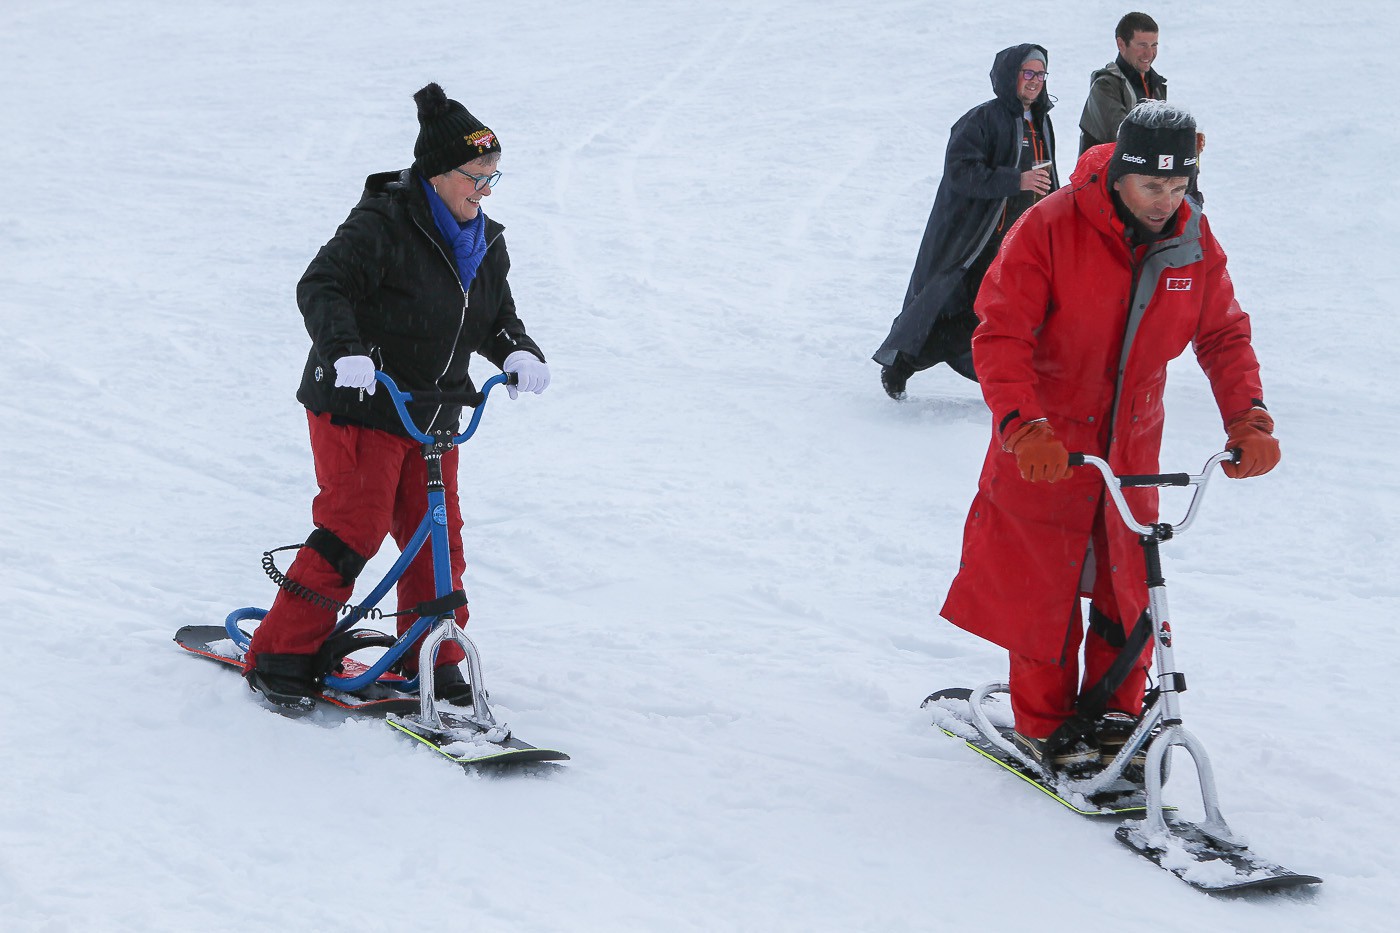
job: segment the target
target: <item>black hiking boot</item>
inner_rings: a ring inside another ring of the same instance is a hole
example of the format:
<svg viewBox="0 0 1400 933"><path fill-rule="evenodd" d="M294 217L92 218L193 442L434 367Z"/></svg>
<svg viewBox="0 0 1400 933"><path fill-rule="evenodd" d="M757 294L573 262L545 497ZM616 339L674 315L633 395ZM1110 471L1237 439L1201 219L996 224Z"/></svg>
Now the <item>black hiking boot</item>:
<svg viewBox="0 0 1400 933"><path fill-rule="evenodd" d="M890 398L896 400L904 400L907 396L907 382L912 374L911 370L897 361L893 366L881 366L881 381L883 389Z"/></svg>
<svg viewBox="0 0 1400 933"><path fill-rule="evenodd" d="M279 654L260 654L256 658L255 666L244 674L251 689L279 708L295 712L308 712L313 709L321 692L315 655Z"/></svg>
<svg viewBox="0 0 1400 933"><path fill-rule="evenodd" d="M1100 760L1099 751L1083 739L1076 739L1067 745L1061 744L1052 747L1050 740L1027 737L1017 732L1012 732L1012 744L1030 759L1054 772L1073 777L1082 775L1098 769Z"/></svg>
<svg viewBox="0 0 1400 933"><path fill-rule="evenodd" d="M467 707L473 706L473 694L472 685L467 682L458 665L454 664L446 664L434 668L434 696L452 705Z"/></svg>

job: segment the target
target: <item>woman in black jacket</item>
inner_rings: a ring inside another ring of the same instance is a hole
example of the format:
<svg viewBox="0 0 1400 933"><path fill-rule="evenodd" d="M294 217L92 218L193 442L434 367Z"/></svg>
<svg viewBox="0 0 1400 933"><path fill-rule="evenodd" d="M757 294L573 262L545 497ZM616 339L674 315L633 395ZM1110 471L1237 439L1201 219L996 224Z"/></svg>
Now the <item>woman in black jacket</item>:
<svg viewBox="0 0 1400 933"><path fill-rule="evenodd" d="M307 409L319 492L312 506L315 528L286 575L302 588L340 602L349 599L356 577L389 533L402 548L412 536L426 509L426 471L418 443L408 437L388 397L375 394L375 369L384 370L406 391L474 392L467 361L474 352L519 379L509 392L545 390L550 374L541 352L518 318L507 278L510 263L500 224L484 216L482 203L499 180L500 143L495 134L434 83L416 93L420 128L410 169L369 176L360 202L311 263L297 287L297 300L313 343L296 397ZM255 632L245 663L248 683L276 705L308 709L319 690L317 652L334 626L335 613L284 588ZM457 451L443 457L453 589L460 589L465 568L457 490ZM470 702L470 689L459 669L461 648L448 640L437 654L436 695L450 701ZM397 583L400 610L435 597L431 556L425 548ZM448 404L414 411L422 430L457 431L462 407ZM405 674L415 674L416 648L404 655ZM397 616L399 633L407 631L416 617ZM456 609L458 625L466 624L466 606Z"/></svg>

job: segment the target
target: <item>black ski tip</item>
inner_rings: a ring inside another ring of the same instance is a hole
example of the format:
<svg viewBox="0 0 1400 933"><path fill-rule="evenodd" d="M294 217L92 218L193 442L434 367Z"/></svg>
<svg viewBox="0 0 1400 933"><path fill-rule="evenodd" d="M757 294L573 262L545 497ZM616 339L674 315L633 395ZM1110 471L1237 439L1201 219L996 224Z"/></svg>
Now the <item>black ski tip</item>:
<svg viewBox="0 0 1400 933"><path fill-rule="evenodd" d="M940 700L949 699L966 701L970 699L972 692L970 688L957 687L939 690L927 696L920 705L922 708Z"/></svg>
<svg viewBox="0 0 1400 933"><path fill-rule="evenodd" d="M223 626L202 625L188 625L180 627L173 637L174 641L184 647L188 647L192 645L204 646L213 641L228 637L226 631Z"/></svg>

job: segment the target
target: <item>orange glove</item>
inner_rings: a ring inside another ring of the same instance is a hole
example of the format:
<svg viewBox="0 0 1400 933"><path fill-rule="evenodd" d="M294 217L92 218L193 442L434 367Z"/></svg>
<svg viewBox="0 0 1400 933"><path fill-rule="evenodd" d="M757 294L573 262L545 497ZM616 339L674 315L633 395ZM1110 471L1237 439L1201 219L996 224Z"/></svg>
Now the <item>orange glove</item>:
<svg viewBox="0 0 1400 933"><path fill-rule="evenodd" d="M1047 421L1039 420L1023 425L1011 434L1003 444L1003 449L1015 455L1022 477L1031 482L1046 481L1052 483L1068 477L1071 473L1068 463L1068 450L1055 436Z"/></svg>
<svg viewBox="0 0 1400 933"><path fill-rule="evenodd" d="M1278 464L1281 455L1279 442L1271 436L1275 424L1269 413L1261 408L1253 408L1233 416L1226 425L1227 434L1226 449L1240 449L1239 463L1223 462L1222 467L1227 476L1234 478L1247 478L1261 475L1268 472Z"/></svg>

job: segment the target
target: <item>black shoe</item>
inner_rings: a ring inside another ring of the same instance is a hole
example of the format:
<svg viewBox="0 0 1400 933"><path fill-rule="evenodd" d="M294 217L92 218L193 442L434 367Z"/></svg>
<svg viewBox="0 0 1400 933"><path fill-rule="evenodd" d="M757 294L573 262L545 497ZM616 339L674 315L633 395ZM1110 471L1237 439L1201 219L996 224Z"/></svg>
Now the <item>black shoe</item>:
<svg viewBox="0 0 1400 933"><path fill-rule="evenodd" d="M285 710L303 712L313 709L321 692L320 683L316 671L316 656L291 654L259 654L256 658L255 666L244 674L251 689L260 694L269 702Z"/></svg>
<svg viewBox="0 0 1400 933"><path fill-rule="evenodd" d="M1014 746L1034 761L1054 771L1076 776L1099 768L1099 751L1083 739L1075 739L1072 743L1052 748L1049 740L1032 738L1013 731L1012 740Z"/></svg>
<svg viewBox="0 0 1400 933"><path fill-rule="evenodd" d="M887 395L894 400L902 400L906 398L907 381L912 373L897 364L893 366L881 366L881 383Z"/></svg>
<svg viewBox="0 0 1400 933"><path fill-rule="evenodd" d="M1102 766L1108 766L1119 753L1138 726L1139 718L1127 713L1118 711L1108 711L1096 721L1094 727L1095 740L1098 745ZM1129 766L1141 770L1146 764L1146 742L1132 757Z"/></svg>
<svg viewBox="0 0 1400 933"><path fill-rule="evenodd" d="M454 664L440 665L434 669L434 696L453 705L468 707L473 705L473 694L472 685L466 681L458 665Z"/></svg>

